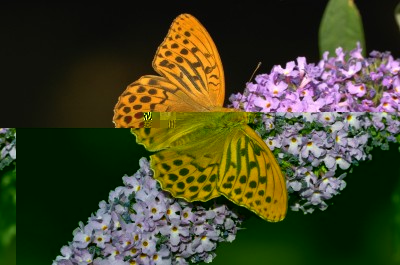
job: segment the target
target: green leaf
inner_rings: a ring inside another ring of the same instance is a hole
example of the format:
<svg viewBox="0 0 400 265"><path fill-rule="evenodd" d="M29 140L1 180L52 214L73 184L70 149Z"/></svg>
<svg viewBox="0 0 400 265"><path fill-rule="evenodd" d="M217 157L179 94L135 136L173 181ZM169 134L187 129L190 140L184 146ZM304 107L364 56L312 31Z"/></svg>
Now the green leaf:
<svg viewBox="0 0 400 265"><path fill-rule="evenodd" d="M323 52L328 51L334 55L336 48L341 47L347 51L354 50L358 41L363 49L363 54L365 57L365 44L362 20L357 8L352 0L330 0L324 12L319 31L319 48L321 59Z"/></svg>
<svg viewBox="0 0 400 265"><path fill-rule="evenodd" d="M394 16L395 14L395 19L399 27L399 31L400 29L400 2L399 2L396 7L395 9Z"/></svg>

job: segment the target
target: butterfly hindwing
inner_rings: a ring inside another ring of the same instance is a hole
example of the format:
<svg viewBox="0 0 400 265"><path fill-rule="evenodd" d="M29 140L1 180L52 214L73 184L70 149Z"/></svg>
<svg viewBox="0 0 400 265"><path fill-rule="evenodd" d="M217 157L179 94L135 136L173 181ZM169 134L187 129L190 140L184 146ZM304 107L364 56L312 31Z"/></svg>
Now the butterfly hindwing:
<svg viewBox="0 0 400 265"><path fill-rule="evenodd" d="M285 217L287 205L286 185L278 164L268 147L263 141L249 126L246 125L233 131L225 141L224 151L219 172L218 191L236 204L243 206L254 212L264 219L272 222L276 222L281 220Z"/></svg>
<svg viewBox="0 0 400 265"><path fill-rule="evenodd" d="M154 178L158 180L163 190L167 190L175 197L183 198L188 201L206 201L211 199L220 195L217 189L218 174L219 164L221 160L224 139L224 135L214 135L213 139L203 138L202 140L187 145L172 147L161 151L151 156L150 165L154 172Z"/></svg>
<svg viewBox="0 0 400 265"><path fill-rule="evenodd" d="M138 128L143 127L143 112L162 112L185 111L192 111L203 107L189 97L164 77L151 75L147 75L142 77L127 87L127 88L119 98L119 100L114 109L114 116L113 120L116 126L116 127L131 128Z"/></svg>

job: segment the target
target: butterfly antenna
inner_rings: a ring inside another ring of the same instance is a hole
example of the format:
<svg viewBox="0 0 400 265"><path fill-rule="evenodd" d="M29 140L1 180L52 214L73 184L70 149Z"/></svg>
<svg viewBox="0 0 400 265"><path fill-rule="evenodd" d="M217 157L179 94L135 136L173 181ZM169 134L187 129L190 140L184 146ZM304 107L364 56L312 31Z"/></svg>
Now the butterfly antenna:
<svg viewBox="0 0 400 265"><path fill-rule="evenodd" d="M256 67L251 76L248 82L252 82L251 81L253 78L255 74L261 65L261 62L259 62Z"/></svg>
<svg viewBox="0 0 400 265"><path fill-rule="evenodd" d="M251 82L255 74L260 67L261 66L261 62L259 62L256 67L251 76L248 82L249 84ZM244 110L247 111L247 109Z"/></svg>

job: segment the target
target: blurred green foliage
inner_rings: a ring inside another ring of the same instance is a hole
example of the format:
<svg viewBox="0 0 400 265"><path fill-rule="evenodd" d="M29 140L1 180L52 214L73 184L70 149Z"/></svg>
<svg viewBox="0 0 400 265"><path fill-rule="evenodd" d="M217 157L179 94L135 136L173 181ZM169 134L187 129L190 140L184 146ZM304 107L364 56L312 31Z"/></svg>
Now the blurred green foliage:
<svg viewBox="0 0 400 265"><path fill-rule="evenodd" d="M15 239L16 235L16 161L13 153L12 157L8 152L16 145L15 129L9 129L6 134L1 134L0 147L1 154L0 155L0 264L5 264L9 265L16 264L16 243Z"/></svg>
<svg viewBox="0 0 400 265"><path fill-rule="evenodd" d="M325 51L329 51L330 55L334 57L336 48L341 47L347 52L356 48L356 44L358 41L363 49L363 56L365 56L365 50L366 50L362 20L358 10L353 0L330 0L324 12L319 31L319 50L321 58Z"/></svg>
<svg viewBox="0 0 400 265"><path fill-rule="evenodd" d="M399 31L400 29L400 2L399 2L396 7L395 10L395 12L394 13L397 24L399 27Z"/></svg>
<svg viewBox="0 0 400 265"><path fill-rule="evenodd" d="M1 245L5 246L9 244L16 233L16 166L12 166L15 167L12 169L0 171L1 186L0 197L0 235Z"/></svg>

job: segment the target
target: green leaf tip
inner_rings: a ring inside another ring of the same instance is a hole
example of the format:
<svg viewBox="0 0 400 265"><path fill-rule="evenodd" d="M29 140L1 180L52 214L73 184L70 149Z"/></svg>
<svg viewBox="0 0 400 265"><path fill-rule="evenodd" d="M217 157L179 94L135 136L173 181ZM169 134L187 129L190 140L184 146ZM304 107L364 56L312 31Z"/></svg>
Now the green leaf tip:
<svg viewBox="0 0 400 265"><path fill-rule="evenodd" d="M324 52L329 50L330 54L335 54L336 48L341 47L347 51L354 50L358 41L363 49L363 56L365 56L365 43L363 26L361 17L357 8L353 0L330 0L325 9L321 22L319 30L319 48L321 59Z"/></svg>

